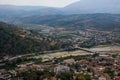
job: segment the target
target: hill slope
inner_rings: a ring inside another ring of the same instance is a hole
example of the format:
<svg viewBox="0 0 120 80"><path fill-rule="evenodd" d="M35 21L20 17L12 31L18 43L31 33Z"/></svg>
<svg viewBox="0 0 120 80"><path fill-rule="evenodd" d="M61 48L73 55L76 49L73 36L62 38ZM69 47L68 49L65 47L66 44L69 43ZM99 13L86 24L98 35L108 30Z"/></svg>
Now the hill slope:
<svg viewBox="0 0 120 80"><path fill-rule="evenodd" d="M68 28L79 29L93 28L103 30L111 30L120 29L120 15L114 14L82 14L80 15L54 15L50 16L52 15L44 16L36 16L26 17L20 18L13 23L18 23L16 22L23 24L37 24L46 25L58 27L64 27L70 29Z"/></svg>
<svg viewBox="0 0 120 80"><path fill-rule="evenodd" d="M42 37L38 37L29 31L24 30L13 27L15 25L11 25L1 22L0 23L0 56L3 55L17 55L31 53L39 52L53 49L53 46L55 50L56 49L62 48L58 46L60 45L57 42L56 45L54 46L49 45L51 44L46 38ZM27 34L29 35L26 35Z"/></svg>
<svg viewBox="0 0 120 80"><path fill-rule="evenodd" d="M32 45L32 41L22 38L18 35L17 35L15 31L17 31L17 29L13 28L12 29L12 25L10 25L0 22L0 55L14 55L28 53L33 51L35 50L31 48L35 47Z"/></svg>

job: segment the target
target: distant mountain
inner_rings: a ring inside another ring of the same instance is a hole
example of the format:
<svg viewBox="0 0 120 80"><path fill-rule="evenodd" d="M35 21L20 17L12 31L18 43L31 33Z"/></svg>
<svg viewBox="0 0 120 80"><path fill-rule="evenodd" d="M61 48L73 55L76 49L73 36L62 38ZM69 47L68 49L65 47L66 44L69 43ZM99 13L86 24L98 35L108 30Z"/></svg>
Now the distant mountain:
<svg viewBox="0 0 120 80"><path fill-rule="evenodd" d="M11 19L16 19L20 17L36 16L39 16L42 15L40 16L45 15L53 15L60 14L63 12L59 10L60 9L50 7L38 6L21 6L7 5L0 5L0 21L4 21L8 22L13 20Z"/></svg>
<svg viewBox="0 0 120 80"><path fill-rule="evenodd" d="M7 23L22 24L39 24L53 26L60 26L69 28L72 27L80 29L82 28L82 29L87 27L91 28L102 29L110 29L115 28L113 29L119 28L120 22L120 0L81 0L79 1L74 3L67 6L63 8L56 8L40 6L22 6L4 5L0 5L0 21L9 22Z"/></svg>
<svg viewBox="0 0 120 80"><path fill-rule="evenodd" d="M4 21L10 18L26 17L27 16L38 16L43 15L41 16L46 15L58 15L73 14L83 14L83 13L85 14L92 13L90 14L95 13L120 13L120 1L118 0L81 0L79 1L74 3L67 6L63 8L55 8L51 7L39 6L22 6L6 5L0 5L0 20L4 20Z"/></svg>
<svg viewBox="0 0 120 80"><path fill-rule="evenodd" d="M11 23L27 24L34 24L45 25L57 27L62 27L66 28L70 29L68 28L77 29L85 29L92 28L102 30L116 30L116 29L120 30L120 14L81 14L77 15L55 15L39 16L33 16L20 18L14 22Z"/></svg>
<svg viewBox="0 0 120 80"><path fill-rule="evenodd" d="M120 13L120 0L81 0L79 1L69 5L64 8L63 7L63 11L67 14L73 14L88 13Z"/></svg>
<svg viewBox="0 0 120 80"><path fill-rule="evenodd" d="M12 19L16 20L18 18L23 17L36 16L51 15L64 15L68 14L66 15L70 14L68 15L75 14L87 14L92 13L90 14L95 13L111 13L113 14L120 13L120 1L118 0L81 0L79 1L74 3L67 6L63 8L55 8L51 7L39 6L22 6L6 5L0 5L0 21L5 21L7 22L12 21L8 19Z"/></svg>

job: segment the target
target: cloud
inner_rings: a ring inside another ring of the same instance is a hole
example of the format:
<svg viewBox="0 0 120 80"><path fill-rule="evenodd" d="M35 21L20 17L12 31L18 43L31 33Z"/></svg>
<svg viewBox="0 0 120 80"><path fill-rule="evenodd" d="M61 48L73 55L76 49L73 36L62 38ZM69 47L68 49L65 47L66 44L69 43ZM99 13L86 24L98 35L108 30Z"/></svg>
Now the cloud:
<svg viewBox="0 0 120 80"><path fill-rule="evenodd" d="M58 7L63 7L74 2L78 1L80 0L0 0L0 4L6 4L19 5L27 5L40 6L45 6Z"/></svg>

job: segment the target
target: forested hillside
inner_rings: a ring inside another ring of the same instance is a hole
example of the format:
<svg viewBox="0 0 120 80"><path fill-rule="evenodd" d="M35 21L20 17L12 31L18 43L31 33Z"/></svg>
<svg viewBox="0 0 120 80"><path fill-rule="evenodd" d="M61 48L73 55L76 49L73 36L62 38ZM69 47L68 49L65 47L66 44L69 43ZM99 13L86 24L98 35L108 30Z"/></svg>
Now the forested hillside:
<svg viewBox="0 0 120 80"><path fill-rule="evenodd" d="M33 16L20 18L13 22L14 23L29 24L36 24L47 25L57 27L71 28L74 29L85 29L92 28L100 30L113 30L118 29L116 30L120 29L120 15L118 14L81 14L77 15L55 15L39 16Z"/></svg>
<svg viewBox="0 0 120 80"><path fill-rule="evenodd" d="M14 28L16 27L12 27L15 25L11 25L1 22L0 23L0 55L15 55L20 54L18 55L23 54L35 52L38 52L47 50L58 49L62 47L57 43L55 44L57 45L51 45L50 41L41 37L38 37L38 39L34 38L37 37L32 33L28 31L28 32L29 33L25 32L24 36L22 31L26 31L25 30ZM30 35L25 35L28 34Z"/></svg>

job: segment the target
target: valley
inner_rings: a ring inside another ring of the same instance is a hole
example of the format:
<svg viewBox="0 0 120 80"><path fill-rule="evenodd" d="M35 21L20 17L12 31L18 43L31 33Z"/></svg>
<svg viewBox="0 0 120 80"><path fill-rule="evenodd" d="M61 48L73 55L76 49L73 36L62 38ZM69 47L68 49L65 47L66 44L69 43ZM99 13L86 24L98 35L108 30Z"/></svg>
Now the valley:
<svg viewBox="0 0 120 80"><path fill-rule="evenodd" d="M0 80L120 80L120 0L64 0L66 1L60 0L21 0L8 0L0 0ZM67 5L67 4L71 1L75 2L68 5ZM63 5L62 4L67 6L63 7L59 7ZM60 6L58 7L52 7L54 6ZM60 1L60 3L56 2ZM47 6L41 6L46 5Z"/></svg>

